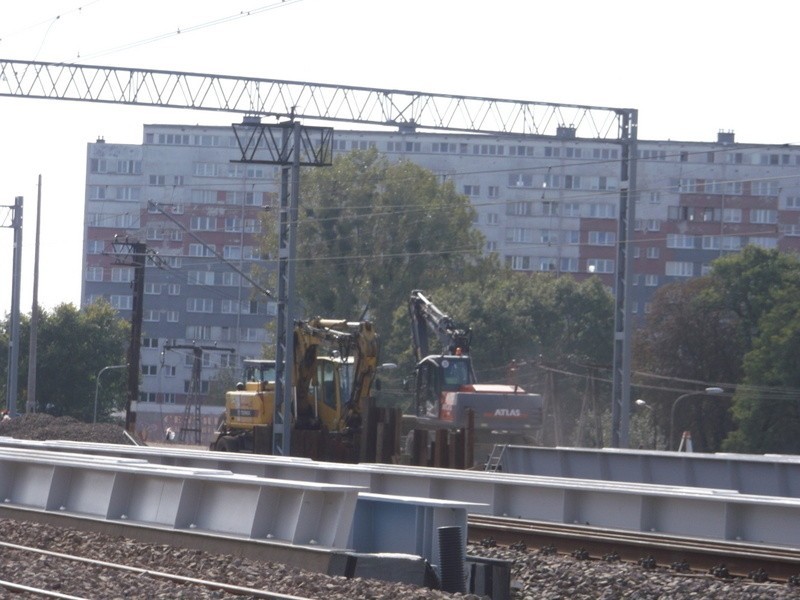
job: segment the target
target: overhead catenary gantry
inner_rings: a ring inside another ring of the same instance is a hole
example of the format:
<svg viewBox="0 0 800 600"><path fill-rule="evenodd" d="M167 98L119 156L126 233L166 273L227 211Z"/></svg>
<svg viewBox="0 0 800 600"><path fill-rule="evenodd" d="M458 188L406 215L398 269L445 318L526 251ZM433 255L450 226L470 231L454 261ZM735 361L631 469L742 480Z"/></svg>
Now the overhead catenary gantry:
<svg viewBox="0 0 800 600"><path fill-rule="evenodd" d="M631 258L627 244L633 237L638 113L635 109L430 93L283 80L136 68L0 59L0 96L104 103L212 111L282 118L396 127L408 132L419 130L511 136L556 136L567 131L569 138L621 144L622 148L616 282L612 406L612 446L627 447L630 410L630 337L631 333L630 284Z"/></svg>

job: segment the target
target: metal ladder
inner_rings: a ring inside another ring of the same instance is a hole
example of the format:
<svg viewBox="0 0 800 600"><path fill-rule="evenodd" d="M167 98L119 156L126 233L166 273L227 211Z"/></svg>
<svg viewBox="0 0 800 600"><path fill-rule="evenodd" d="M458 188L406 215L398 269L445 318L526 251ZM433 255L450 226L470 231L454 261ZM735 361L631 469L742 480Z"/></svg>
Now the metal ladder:
<svg viewBox="0 0 800 600"><path fill-rule="evenodd" d="M501 469L501 459L507 447L507 444L495 444L485 466L485 471L490 472L496 472Z"/></svg>

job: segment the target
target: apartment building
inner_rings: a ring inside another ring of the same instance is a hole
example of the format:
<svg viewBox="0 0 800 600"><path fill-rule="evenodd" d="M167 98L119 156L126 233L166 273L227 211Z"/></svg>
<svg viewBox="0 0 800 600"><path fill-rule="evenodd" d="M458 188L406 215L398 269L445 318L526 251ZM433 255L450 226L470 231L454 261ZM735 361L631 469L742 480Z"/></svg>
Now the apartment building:
<svg viewBox="0 0 800 600"><path fill-rule="evenodd" d="M82 304L103 295L126 317L130 317L132 269L108 254L114 235L138 239L160 257L161 266L146 267L140 412L150 406L183 405L188 392L192 358L190 350L169 348L199 343L233 350L205 351L202 391L223 367L238 367L242 357L261 356L263 345L273 343L265 326L275 314L275 306L241 276L255 265L272 266L260 258L260 213L276 202L280 178L276 167L232 162L240 156L232 130L227 127L145 125L141 144L114 144L101 140L88 145ZM561 127L557 138L512 138L399 131L335 131L334 153L374 147L392 160L408 160L428 168L469 197L476 211L475 226L486 236L486 253L495 253L513 270L584 278L598 275L610 289L615 283L621 149L613 143L575 139L573 128ZM646 314L654 289L669 281L706 274L713 259L751 244L790 252L800 248L800 146L737 144L731 132L720 132L714 142L642 141L638 143L636 230L630 249L632 253L632 310Z"/></svg>

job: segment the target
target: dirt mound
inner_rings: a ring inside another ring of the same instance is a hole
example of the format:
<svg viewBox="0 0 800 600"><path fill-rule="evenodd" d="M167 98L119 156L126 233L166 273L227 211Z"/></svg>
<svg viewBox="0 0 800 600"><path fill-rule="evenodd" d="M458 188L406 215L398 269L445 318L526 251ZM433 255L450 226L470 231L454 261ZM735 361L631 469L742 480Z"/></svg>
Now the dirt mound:
<svg viewBox="0 0 800 600"><path fill-rule="evenodd" d="M106 423L91 424L79 421L71 417L56 417L41 413L21 415L13 419L0 421L0 436L31 440L56 440L79 441L96 443L131 444L130 440L126 437L122 426Z"/></svg>

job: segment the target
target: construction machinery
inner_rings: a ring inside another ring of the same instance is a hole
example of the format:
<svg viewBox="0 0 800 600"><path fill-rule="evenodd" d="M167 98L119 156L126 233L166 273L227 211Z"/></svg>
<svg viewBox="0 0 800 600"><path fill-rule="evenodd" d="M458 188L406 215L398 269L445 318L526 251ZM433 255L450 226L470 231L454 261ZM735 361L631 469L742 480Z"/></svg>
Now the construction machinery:
<svg viewBox="0 0 800 600"><path fill-rule="evenodd" d="M371 322L316 318L296 322L294 328L294 363L292 367L293 404L292 413L291 455L343 462L355 462L359 460L360 438L364 405L369 397L378 367L378 337ZM236 390L227 392L225 411L211 446L211 450L245 452L269 453L275 402L275 360L245 360L245 380L237 384Z"/></svg>
<svg viewBox="0 0 800 600"><path fill-rule="evenodd" d="M531 433L542 425L543 400L539 394L528 393L515 384L478 384L470 355L472 333L470 329L459 325L437 307L419 290L413 290L408 305L411 324L413 350L417 362L414 372L414 414L412 418L414 427L455 429L466 427L468 410L473 412L475 431L514 434ZM435 338L441 348L438 354L431 352L431 337Z"/></svg>

